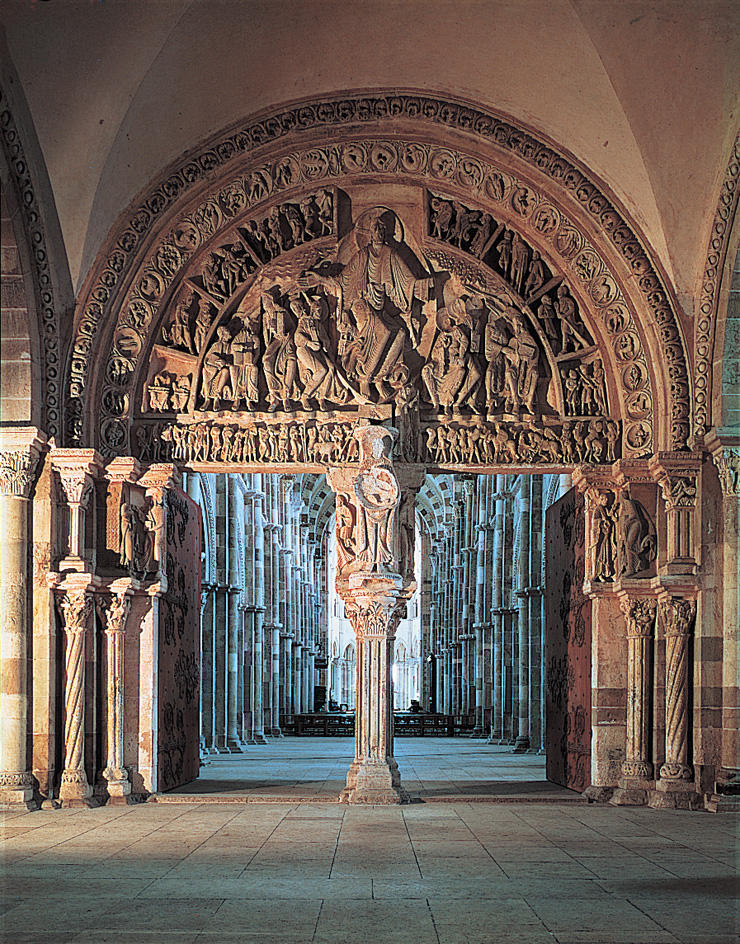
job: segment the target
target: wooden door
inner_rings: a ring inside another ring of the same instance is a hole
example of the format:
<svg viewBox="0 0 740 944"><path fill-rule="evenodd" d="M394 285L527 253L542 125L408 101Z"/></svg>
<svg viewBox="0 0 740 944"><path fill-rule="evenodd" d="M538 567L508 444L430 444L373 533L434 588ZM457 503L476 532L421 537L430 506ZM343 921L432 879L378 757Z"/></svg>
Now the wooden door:
<svg viewBox="0 0 740 944"><path fill-rule="evenodd" d="M591 711L591 601L583 593L586 548L584 497L573 488L546 511L545 583L546 763L546 779L580 792L590 785Z"/></svg>
<svg viewBox="0 0 740 944"><path fill-rule="evenodd" d="M165 523L164 560L159 563L167 578L167 589L159 603L159 720L158 743L158 790L169 790L197 778L199 770L200 623L201 563L201 534L200 509L181 489L168 489L165 493Z"/></svg>

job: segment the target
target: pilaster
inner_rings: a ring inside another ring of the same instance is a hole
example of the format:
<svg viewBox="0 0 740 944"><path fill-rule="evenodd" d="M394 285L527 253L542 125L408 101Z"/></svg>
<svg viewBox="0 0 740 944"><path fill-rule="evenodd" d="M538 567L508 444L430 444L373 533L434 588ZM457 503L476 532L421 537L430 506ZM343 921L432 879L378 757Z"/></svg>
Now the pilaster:
<svg viewBox="0 0 740 944"><path fill-rule="evenodd" d="M30 695L28 685L28 640L30 632L28 554L29 524L29 503L35 483L38 464L46 443L45 435L33 427L7 427L0 430L0 592L2 596L2 614L0 628L0 806L35 809L34 779L30 769L27 753Z"/></svg>

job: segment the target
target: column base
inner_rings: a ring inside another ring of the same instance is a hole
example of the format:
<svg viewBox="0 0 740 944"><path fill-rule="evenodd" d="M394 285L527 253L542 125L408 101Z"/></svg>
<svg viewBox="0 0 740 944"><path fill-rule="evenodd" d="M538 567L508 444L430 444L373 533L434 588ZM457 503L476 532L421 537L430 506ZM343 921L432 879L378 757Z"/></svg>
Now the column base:
<svg viewBox="0 0 740 944"><path fill-rule="evenodd" d="M267 744L267 739L264 733L259 733L254 735L254 743L258 745L263 745Z"/></svg>
<svg viewBox="0 0 740 944"><path fill-rule="evenodd" d="M244 753L245 743L238 739L229 738L226 745L225 752L230 753Z"/></svg>
<svg viewBox="0 0 740 944"><path fill-rule="evenodd" d="M590 785L582 794L589 802L602 803L609 802L615 791L615 788L610 786Z"/></svg>
<svg viewBox="0 0 740 944"><path fill-rule="evenodd" d="M675 809L696 810L701 808L701 797L696 791L695 782L681 779L667 779L663 778L656 781L655 789L650 792L647 805L655 809Z"/></svg>
<svg viewBox="0 0 740 944"><path fill-rule="evenodd" d="M526 753L529 749L530 744L529 737L521 736L516 739L512 752L516 754L521 753Z"/></svg>
<svg viewBox="0 0 740 944"><path fill-rule="evenodd" d="M108 796L108 805L128 805L134 802L131 796L132 785L128 778L128 771L124 768L114 767L116 768L107 768L101 773L106 783L106 789Z"/></svg>
<svg viewBox="0 0 740 944"><path fill-rule="evenodd" d="M62 772L59 799L65 807L85 807L89 808L98 806L99 802L93 796L93 791L88 781L84 770L71 770Z"/></svg>
<svg viewBox="0 0 740 944"><path fill-rule="evenodd" d="M283 733L280 727L276 726L277 727L271 727L268 732L269 736L279 738L283 738Z"/></svg>
<svg viewBox="0 0 740 944"><path fill-rule="evenodd" d="M655 789L652 764L646 761L634 760L629 760L622 763L622 774L619 780L619 787L615 791L610 801L613 805L640 806L646 805L651 791Z"/></svg>
<svg viewBox="0 0 740 944"><path fill-rule="evenodd" d="M622 777L619 782L619 786L614 792L609 802L613 805L618 806L644 806L648 804L648 800L651 793L656 786L654 781Z"/></svg>
<svg viewBox="0 0 740 944"><path fill-rule="evenodd" d="M347 778L347 785L339 795L339 802L351 804L394 805L409 803L410 799L408 793L401 787L399 770L396 761L392 758L385 761L356 761L352 763Z"/></svg>
<svg viewBox="0 0 740 944"><path fill-rule="evenodd" d="M0 775L0 809L19 809L34 810L38 809L38 803L34 796L34 787L33 776L29 773L21 773L17 774L8 774Z"/></svg>

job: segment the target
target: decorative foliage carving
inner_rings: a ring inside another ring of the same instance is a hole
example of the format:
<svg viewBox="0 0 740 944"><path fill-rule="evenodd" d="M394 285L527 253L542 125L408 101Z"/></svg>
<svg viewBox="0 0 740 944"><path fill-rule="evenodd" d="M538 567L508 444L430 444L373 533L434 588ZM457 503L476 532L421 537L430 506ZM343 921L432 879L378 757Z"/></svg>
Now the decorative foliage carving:
<svg viewBox="0 0 740 944"><path fill-rule="evenodd" d="M712 423L711 409L715 326L718 312L720 282L725 263L728 243L740 196L738 181L740 174L740 134L737 135L726 171L714 218L703 279L694 339L695 359L694 393L695 400L693 430L694 436L702 437Z"/></svg>
<svg viewBox="0 0 740 944"><path fill-rule="evenodd" d="M221 296L239 282L238 265L249 268L247 258L261 265L275 250L253 233L267 220L273 242L293 245L292 254L301 253L326 227L326 216L317 197L310 208L298 200L281 203L277 213L250 215L251 207L282 189L335 179L346 174L399 174L450 182L501 208L481 211L461 201L460 223L453 219L449 245L473 258L486 250L479 232L499 217L528 220L572 266L572 273L608 325L612 306L619 310L625 337L619 349L650 395L647 374L638 336L633 330L630 311L618 296L613 278L577 229L529 185L480 160L447 148L400 141L366 140L289 154L263 167L253 167L247 177L233 179L176 225L152 255L145 276L135 282L136 311L131 306L122 314L111 357L104 372L112 387L102 399L101 443L108 454L127 449L126 397L155 308L163 297L176 264L185 265L204 241L229 228L217 245L230 251L214 261L213 286ZM82 399L85 394L88 351L116 286L129 269L145 236L173 201L206 173L288 129L315 126L328 120L373 122L391 112L400 119L440 122L474 135L483 135L502 151L511 150L573 195L604 232L633 274L663 336L673 387L672 442L678 448L683 447L688 419L688 385L680 333L664 289L637 238L582 171L528 134L519 132L490 115L453 103L443 103L424 96L402 95L306 104L244 130L171 173L165 186L144 201L118 242L115 266L111 257L90 290L76 334L69 386L72 439L82 436ZM538 279L535 255L521 247L514 267L514 228L511 259L506 267L514 289L534 299ZM650 449L651 429L644 419L644 396L640 408L625 432L626 447L637 453ZM416 329L412 318L407 326L410 336ZM301 220L286 209L292 203ZM201 270L201 291L208 295ZM483 213L470 222L465 215ZM239 222L246 212L243 235ZM443 220L437 233L445 232Z"/></svg>
<svg viewBox="0 0 740 944"><path fill-rule="evenodd" d="M5 94L0 87L0 136L11 181L18 194L18 204L28 238L29 255L34 269L34 284L37 294L37 304L42 324L39 328L43 364L39 374L43 381L44 429L50 438L61 434L62 421L60 397L60 332L58 314L60 304L55 295L45 231L34 184L20 134ZM85 349L85 341L81 338L78 347L80 353L90 353L90 344ZM111 263L116 258L113 253Z"/></svg>
<svg viewBox="0 0 740 944"><path fill-rule="evenodd" d="M365 605L354 601L347 601L345 605L345 614L350 621L357 638L378 637L393 638L395 634L403 612L396 601L388 603L373 601Z"/></svg>
<svg viewBox="0 0 740 944"><path fill-rule="evenodd" d="M29 498L34 484L37 465L39 457L34 451L19 451L0 452L0 494L10 496Z"/></svg>

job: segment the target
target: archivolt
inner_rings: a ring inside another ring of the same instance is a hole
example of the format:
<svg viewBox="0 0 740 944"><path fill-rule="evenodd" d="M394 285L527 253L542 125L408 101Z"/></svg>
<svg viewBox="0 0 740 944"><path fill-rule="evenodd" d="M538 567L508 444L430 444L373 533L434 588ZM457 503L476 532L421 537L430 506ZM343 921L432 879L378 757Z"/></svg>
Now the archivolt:
<svg viewBox="0 0 740 944"><path fill-rule="evenodd" d="M263 213L281 197L350 180L417 181L432 191L472 201L476 206L492 206L564 267L584 307L597 312L602 335L608 337L616 364L625 358L651 379L644 389L652 399L653 434L645 414L645 396L631 413L629 387L620 391L629 455L685 448L689 430L690 397L685 347L671 294L641 240L613 200L573 158L504 119L458 101L445 101L416 93L355 95L329 101L299 103L232 131L171 168L111 235L81 297L67 377L67 445L100 445L107 454L131 451L128 439L139 355L151 346L151 332L160 328L162 312L193 259L241 220ZM112 360L117 363L114 382L109 375ZM93 430L93 417L102 420L98 430Z"/></svg>

